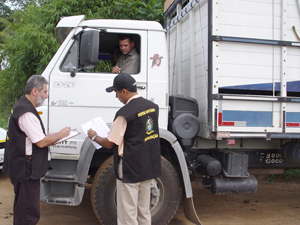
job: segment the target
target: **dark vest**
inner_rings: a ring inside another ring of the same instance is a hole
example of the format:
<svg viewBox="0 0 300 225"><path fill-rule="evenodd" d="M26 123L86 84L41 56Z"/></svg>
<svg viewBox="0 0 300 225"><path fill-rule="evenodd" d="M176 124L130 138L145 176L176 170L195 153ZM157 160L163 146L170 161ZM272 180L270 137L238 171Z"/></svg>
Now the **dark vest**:
<svg viewBox="0 0 300 225"><path fill-rule="evenodd" d="M19 117L25 113L30 112L34 114L39 120L44 133L45 135L45 130L41 119L37 111L30 101L23 95L16 104L13 109L9 119L5 148L3 172L9 176L12 180L20 182L24 182L27 180L26 173L26 158L25 141L26 135L20 128L18 124ZM32 172L31 179L39 179L44 176L46 172L49 167L48 162L48 147L40 148L35 144L33 142L32 147Z"/></svg>
<svg viewBox="0 0 300 225"><path fill-rule="evenodd" d="M127 183L135 183L159 177L161 174L161 166L160 145L158 121L159 110L157 105L152 102L141 97L132 100L120 109L116 114L115 119L119 116L123 116L127 122L127 127L124 136L123 170L123 175L122 182ZM116 149L115 151L115 172L118 179L119 179L117 171L118 165L118 154Z"/></svg>

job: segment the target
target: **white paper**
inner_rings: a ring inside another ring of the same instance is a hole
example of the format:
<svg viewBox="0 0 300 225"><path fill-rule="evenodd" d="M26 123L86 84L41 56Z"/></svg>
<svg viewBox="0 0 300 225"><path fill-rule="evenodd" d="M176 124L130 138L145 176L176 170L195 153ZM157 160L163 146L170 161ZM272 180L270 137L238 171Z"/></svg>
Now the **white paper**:
<svg viewBox="0 0 300 225"><path fill-rule="evenodd" d="M87 137L88 135L87 133L89 129L96 131L97 135L103 137L107 137L107 135L109 131L110 130L101 117L97 117L83 124L81 124L81 126L83 130L86 135ZM100 148L103 147L96 142L91 140L91 141L98 150Z"/></svg>
<svg viewBox="0 0 300 225"><path fill-rule="evenodd" d="M68 136L61 139L54 143L55 144L57 144L61 142L71 138L80 134L79 132L75 130L71 130L69 135Z"/></svg>

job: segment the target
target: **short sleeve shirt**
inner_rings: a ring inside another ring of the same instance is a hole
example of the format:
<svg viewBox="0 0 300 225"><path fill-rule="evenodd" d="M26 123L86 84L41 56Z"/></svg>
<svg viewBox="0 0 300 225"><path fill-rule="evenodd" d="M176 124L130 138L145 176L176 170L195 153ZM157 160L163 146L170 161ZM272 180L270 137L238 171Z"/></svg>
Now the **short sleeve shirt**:
<svg viewBox="0 0 300 225"><path fill-rule="evenodd" d="M34 114L30 112L26 112L21 116L19 117L19 121L18 121L20 129L26 134L26 148L25 146L26 151L26 155L32 155L32 143L35 143L41 141L45 136L45 134L44 134L39 120Z"/></svg>
<svg viewBox="0 0 300 225"><path fill-rule="evenodd" d="M126 73L132 74L136 74L139 73L140 67L140 59L139 55L134 48L128 55L125 59L125 56L123 55L121 55L118 60L116 64L120 69L121 67L121 72Z"/></svg>
<svg viewBox="0 0 300 225"><path fill-rule="evenodd" d="M111 142L116 143L114 144L118 145L118 154L119 156L123 156L124 146L124 135L126 130L127 124L127 123L126 119L122 116L118 116L114 121L108 134L107 139ZM127 103L131 101L132 99L140 97L140 95L136 95L129 99Z"/></svg>
<svg viewBox="0 0 300 225"><path fill-rule="evenodd" d="M126 130L127 124L127 122L124 117L120 116L118 116L114 121L108 134L107 139L111 142L116 143L114 144L118 145L118 154L119 156L123 156L124 142L124 135Z"/></svg>

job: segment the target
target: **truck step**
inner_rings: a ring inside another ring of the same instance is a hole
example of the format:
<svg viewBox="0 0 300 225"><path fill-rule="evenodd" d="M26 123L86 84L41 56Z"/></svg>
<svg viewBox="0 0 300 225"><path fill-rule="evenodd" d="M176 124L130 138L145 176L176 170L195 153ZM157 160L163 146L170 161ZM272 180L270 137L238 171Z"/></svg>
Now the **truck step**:
<svg viewBox="0 0 300 225"><path fill-rule="evenodd" d="M41 188L40 197L41 201L42 201L53 204L71 205L74 206L79 205L82 199L84 192L85 189L84 184L79 183L75 182L64 182L53 180L42 179L41 182Z"/></svg>
<svg viewBox="0 0 300 225"><path fill-rule="evenodd" d="M48 180L67 181L75 181L76 177L75 179L75 174L73 173L64 172L56 171L51 171L46 174L44 179Z"/></svg>
<svg viewBox="0 0 300 225"><path fill-rule="evenodd" d="M74 196L66 194L65 195L61 194L54 194L50 196L46 199L45 198L45 202L54 204L71 205L75 203L73 203L74 201Z"/></svg>

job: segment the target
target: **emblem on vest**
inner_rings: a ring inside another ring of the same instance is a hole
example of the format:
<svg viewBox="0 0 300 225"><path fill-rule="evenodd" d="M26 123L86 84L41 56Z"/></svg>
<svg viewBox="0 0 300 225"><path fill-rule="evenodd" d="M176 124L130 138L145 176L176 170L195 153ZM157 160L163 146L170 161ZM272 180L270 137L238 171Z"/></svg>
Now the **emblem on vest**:
<svg viewBox="0 0 300 225"><path fill-rule="evenodd" d="M146 123L146 134L149 135L154 132L153 127L153 120L149 115Z"/></svg>
<svg viewBox="0 0 300 225"><path fill-rule="evenodd" d="M153 126L154 128L153 120L149 115L146 123L146 135L147 133L148 137L146 137L144 141L147 142L145 141L149 141L149 140L158 138L158 134L155 134L154 131Z"/></svg>
<svg viewBox="0 0 300 225"><path fill-rule="evenodd" d="M148 118L146 122L146 134L149 136L144 139L145 142L149 140L158 138L158 134L151 134L154 133L154 128L153 130L154 125L153 120L149 115Z"/></svg>

